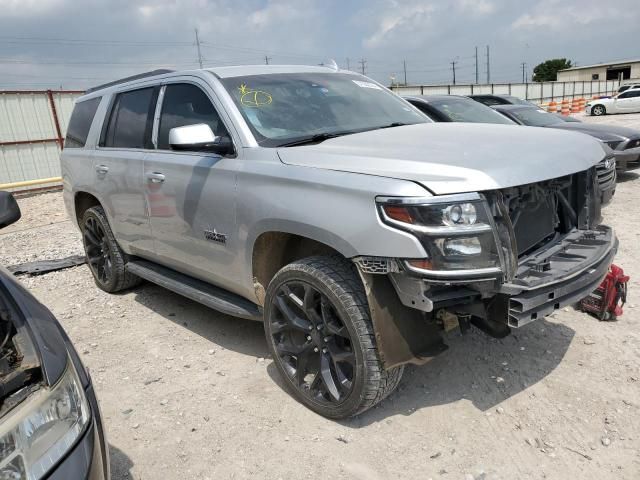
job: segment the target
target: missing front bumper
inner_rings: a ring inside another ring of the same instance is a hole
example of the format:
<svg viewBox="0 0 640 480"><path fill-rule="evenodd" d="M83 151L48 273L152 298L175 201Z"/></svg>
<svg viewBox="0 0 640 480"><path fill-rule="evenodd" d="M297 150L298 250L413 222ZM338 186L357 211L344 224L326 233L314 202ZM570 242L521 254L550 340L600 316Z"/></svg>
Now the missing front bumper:
<svg viewBox="0 0 640 480"><path fill-rule="evenodd" d="M509 327L520 327L532 321L550 314L557 309L575 303L586 296L597 287L605 276L617 250L618 242L611 228L603 226L591 231L574 231L560 241L522 263L519 267L517 275L513 282L504 285L495 300L493 313L502 315Z"/></svg>

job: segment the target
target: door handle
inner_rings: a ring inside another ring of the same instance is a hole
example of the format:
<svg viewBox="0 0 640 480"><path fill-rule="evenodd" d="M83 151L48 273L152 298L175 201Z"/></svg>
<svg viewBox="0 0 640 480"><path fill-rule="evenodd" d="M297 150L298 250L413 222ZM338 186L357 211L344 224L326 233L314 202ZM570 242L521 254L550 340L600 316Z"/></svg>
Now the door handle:
<svg viewBox="0 0 640 480"><path fill-rule="evenodd" d="M148 180L152 183L160 183L164 182L165 179L165 175L161 173L157 172L151 172L153 173L148 173L146 176Z"/></svg>
<svg viewBox="0 0 640 480"><path fill-rule="evenodd" d="M105 174L109 171L109 167L105 165L97 165L95 168L96 172L99 174Z"/></svg>

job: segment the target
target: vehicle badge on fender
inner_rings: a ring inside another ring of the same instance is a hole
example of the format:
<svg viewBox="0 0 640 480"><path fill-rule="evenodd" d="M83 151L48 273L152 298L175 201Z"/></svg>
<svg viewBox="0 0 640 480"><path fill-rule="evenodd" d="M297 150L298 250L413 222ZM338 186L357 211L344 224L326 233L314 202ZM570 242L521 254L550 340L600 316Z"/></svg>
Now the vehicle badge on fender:
<svg viewBox="0 0 640 480"><path fill-rule="evenodd" d="M225 245L227 240L227 235L222 233L217 232L215 228L212 229L210 228L206 229L204 229L204 234L206 239L211 241Z"/></svg>

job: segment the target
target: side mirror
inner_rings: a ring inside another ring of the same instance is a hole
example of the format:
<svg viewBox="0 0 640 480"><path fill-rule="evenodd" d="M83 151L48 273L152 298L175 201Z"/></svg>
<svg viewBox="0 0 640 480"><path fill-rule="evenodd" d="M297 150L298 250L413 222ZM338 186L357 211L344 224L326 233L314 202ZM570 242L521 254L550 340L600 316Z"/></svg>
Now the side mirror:
<svg viewBox="0 0 640 480"><path fill-rule="evenodd" d="M0 228L3 228L16 222L21 218L21 213L18 204L13 196L10 192L0 191Z"/></svg>
<svg viewBox="0 0 640 480"><path fill-rule="evenodd" d="M172 128L169 132L169 145L172 150L181 151L203 151L212 152L221 155L233 153L233 145L231 139L226 136L216 136L208 125L203 123Z"/></svg>

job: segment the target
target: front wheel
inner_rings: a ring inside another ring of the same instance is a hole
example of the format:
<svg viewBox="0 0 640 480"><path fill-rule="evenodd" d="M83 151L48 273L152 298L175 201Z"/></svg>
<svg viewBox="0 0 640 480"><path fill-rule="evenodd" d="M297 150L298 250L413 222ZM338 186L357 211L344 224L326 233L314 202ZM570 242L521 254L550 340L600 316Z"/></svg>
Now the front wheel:
<svg viewBox="0 0 640 480"><path fill-rule="evenodd" d="M309 257L285 266L275 276L267 289L265 305L265 333L274 361L288 388L297 399L314 411L326 417L337 419L353 416L372 407L391 393L398 385L403 372L403 366L384 371L377 349L364 288L352 263L342 257Z"/></svg>
<svg viewBox="0 0 640 480"><path fill-rule="evenodd" d="M592 107L591 113L595 116L601 116L606 114L606 110L604 106L602 105L596 105Z"/></svg>

